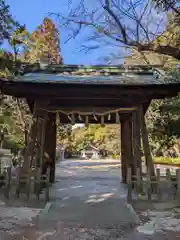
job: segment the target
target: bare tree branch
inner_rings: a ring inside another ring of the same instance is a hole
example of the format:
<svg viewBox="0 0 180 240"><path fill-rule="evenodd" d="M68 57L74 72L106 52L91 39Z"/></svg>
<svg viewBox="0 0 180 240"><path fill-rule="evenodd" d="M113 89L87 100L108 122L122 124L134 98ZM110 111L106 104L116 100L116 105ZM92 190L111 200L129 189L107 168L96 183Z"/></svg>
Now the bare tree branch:
<svg viewBox="0 0 180 240"><path fill-rule="evenodd" d="M128 44L126 33L125 27L123 26L121 22L118 18L117 16L110 7L109 1L106 0L107 4L103 7L115 21L116 22L118 27L119 27L120 32L121 32L124 44Z"/></svg>
<svg viewBox="0 0 180 240"><path fill-rule="evenodd" d="M166 41L167 34L164 34L166 19L166 13L159 14L155 9L153 4L148 0L104 0L102 4L102 0L97 0L96 5L92 8L86 5L86 0L79 0L79 4L73 8L72 4L68 16L63 16L63 14L57 13L52 14L58 18L61 25L67 29L68 35L68 40L76 38L80 34L87 28L90 28L91 30L85 44L81 47L86 51L88 47L87 42L95 42L98 44L91 44L89 49L97 49L98 46L105 46L102 43L108 42L107 39L111 40L111 44L120 47L127 47L134 48L140 51L151 51L171 56L179 60L180 60L180 51L179 46L173 45L174 37L171 33L171 41ZM163 44L157 41L157 37L163 37ZM171 7L172 11L175 5L172 5ZM180 10L177 7L175 13ZM166 1L174 1L172 0L163 0Z"/></svg>

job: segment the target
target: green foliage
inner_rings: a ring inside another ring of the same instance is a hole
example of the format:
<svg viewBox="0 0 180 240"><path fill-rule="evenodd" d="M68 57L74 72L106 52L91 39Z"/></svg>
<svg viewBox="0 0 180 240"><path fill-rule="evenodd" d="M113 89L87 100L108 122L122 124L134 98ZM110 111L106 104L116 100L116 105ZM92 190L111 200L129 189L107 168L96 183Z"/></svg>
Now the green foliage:
<svg viewBox="0 0 180 240"><path fill-rule="evenodd" d="M175 165L180 165L180 158L176 158L164 157L155 157L154 159L153 157L153 162L157 164L159 163L160 164L168 164L166 165L170 164Z"/></svg>
<svg viewBox="0 0 180 240"><path fill-rule="evenodd" d="M168 14L168 19L166 28L163 34L156 38L156 41L161 45L166 45L178 48L180 48L180 33L179 35L180 29L180 13L179 11L179 15L174 13Z"/></svg>
<svg viewBox="0 0 180 240"><path fill-rule="evenodd" d="M8 96L5 96L1 102L0 126L0 129L6 129L6 131L4 131L3 138L2 147L6 147L10 148L14 151L15 151L19 148L24 146L24 131L25 125L29 125L30 116L29 109L26 103L23 101L20 102L13 98ZM2 136L1 139L2 141Z"/></svg>
<svg viewBox="0 0 180 240"><path fill-rule="evenodd" d="M179 128L180 124L180 96L178 96L170 99L160 100L156 100L152 101L151 105L148 111L146 116L147 124L148 129L150 138L150 142L153 154L156 156L163 156L180 157L180 132ZM180 72L179 68L172 68L169 73L175 77L176 77L177 81L180 81Z"/></svg>
<svg viewBox="0 0 180 240"><path fill-rule="evenodd" d="M8 29L11 29L12 23L16 26L13 30L8 32L8 40L13 50L13 53L10 53L2 49L0 51L0 76L8 78L8 77L13 76L21 62L25 60L29 62L36 62L44 55L48 52L51 59L55 59L56 63L60 63L60 59L61 59L59 54L60 50L58 38L58 32L53 22L49 19L45 18L40 26L31 34L26 30L24 26L20 26L11 20L8 24ZM30 122L31 116L28 105L24 100L20 100L7 96L1 96L1 103L0 101L1 112L0 117L1 147L7 148L11 148L13 152L17 152L19 148L24 147L25 143L25 131ZM59 130L62 138L67 137L66 131L70 130L70 128L66 128L62 126ZM3 1L0 1L0 8L3 3ZM7 6L7 10L6 14L8 14L9 8ZM4 17L4 21L8 19ZM1 34L0 36L0 44L1 42ZM68 135L71 136L70 131ZM10 15L6 16L10 18ZM0 24L2 23L0 18ZM65 136L62 135L65 133ZM3 40L3 34L2 37Z"/></svg>
<svg viewBox="0 0 180 240"><path fill-rule="evenodd" d="M7 38L14 51L10 53L0 49L0 59L4 59L0 63L0 76L6 77L13 76L15 70L13 61L19 62L23 60L34 62L48 55L52 62L62 64L62 58L60 55L59 34L54 24L51 19L45 18L40 26L31 34L25 28L20 26L14 21L9 13L9 9L5 2L0 0L0 11L2 18L0 21L0 27L2 31L0 34L0 43ZM168 99L160 101L153 101L148 112L146 117L150 140L151 147L153 151L153 156L180 156L180 127L180 98L179 96L170 100ZM87 127L79 128L73 130L71 125L58 125L57 143L66 145L66 149L69 154L77 154L89 143L90 143L109 154L113 154L114 158L119 158L120 146L120 132L119 125L108 125L104 126L93 124ZM29 124L30 116L29 110L27 104L23 101L20 102L13 98L2 96L1 105L0 125L1 135L1 144L5 147L11 148L15 151L24 145L24 133L25 127ZM165 32L155 40L158 44L180 47L179 28L179 16L173 14L169 14L168 24ZM138 55L138 59L142 64L142 56L144 64L161 62L169 73L177 78L177 81L180 81L180 73L179 68L173 68L178 62L169 57L159 54L154 55L149 52L142 52ZM137 53L133 52L135 56L135 61L137 64Z"/></svg>
<svg viewBox="0 0 180 240"><path fill-rule="evenodd" d="M13 59L13 54L2 49L0 49L0 77L7 77L12 75L13 69L12 63Z"/></svg>
<svg viewBox="0 0 180 240"><path fill-rule="evenodd" d="M17 60L19 56L20 60L22 56L20 54L20 49L24 49L22 50L23 52L27 50L28 47L29 49L29 39L30 35L28 31L24 28L26 27L20 27L16 29L13 33L9 41L10 46L13 48L14 54L14 61L18 61Z"/></svg>
<svg viewBox="0 0 180 240"><path fill-rule="evenodd" d="M67 137L65 137L62 139L58 138L58 143L62 143L67 147L66 151L71 151L75 154L79 154L81 150L90 143L91 144L98 148L103 152L105 152L111 155L114 154L119 154L120 150L120 129L119 125L114 124L110 125L102 126L99 124L91 124L87 127L80 127L73 130L72 131L71 138Z"/></svg>
<svg viewBox="0 0 180 240"><path fill-rule="evenodd" d="M26 123L27 125L30 117L27 104L23 101L25 100L20 101L16 99L9 96L5 96L1 95L0 108L1 112L0 113L0 129L2 134L1 135L1 147L7 148L11 148L13 152L17 152L17 151L20 147L24 146L24 127ZM14 75L15 68L14 67L13 61L15 56L11 53L6 52L2 49L1 48L0 54L0 58L2 58L2 60L0 64L0 76L2 77L6 77L6 78Z"/></svg>
<svg viewBox="0 0 180 240"><path fill-rule="evenodd" d="M20 24L19 23L15 21L10 12L9 5L6 4L6 1L2 0L0 0L0 44L2 44L3 43L5 39L10 39L12 34L16 28L19 28L20 26Z"/></svg>
<svg viewBox="0 0 180 240"><path fill-rule="evenodd" d="M180 132L179 128L180 122L180 96L171 99L157 100L153 100L148 111L146 115L146 119L150 140L151 149L154 156L163 156L174 157L180 156ZM180 82L180 70L179 66L180 62L172 57L166 56L152 52L148 51L144 52L138 52L133 49L130 56L126 60L126 64L141 64L148 65L159 64L163 67L165 72L173 77L173 82L175 81ZM167 44L173 46L180 47L180 39L179 37L180 25L176 23L179 22L179 15L170 13L165 33L160 36L156 39L157 43L165 45Z"/></svg>

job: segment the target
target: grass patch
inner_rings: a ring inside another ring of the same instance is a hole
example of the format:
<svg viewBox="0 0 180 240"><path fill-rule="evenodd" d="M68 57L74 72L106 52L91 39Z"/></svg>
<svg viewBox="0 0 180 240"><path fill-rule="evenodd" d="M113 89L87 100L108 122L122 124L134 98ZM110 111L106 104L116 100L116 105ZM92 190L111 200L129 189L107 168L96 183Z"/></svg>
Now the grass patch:
<svg viewBox="0 0 180 240"><path fill-rule="evenodd" d="M180 157L178 158L162 157L153 157L153 162L157 164L165 164L169 165L167 164L171 165L169 164L176 165L180 165ZM113 159L120 159L120 155L113 155ZM142 157L142 161L146 160L144 159L146 158Z"/></svg>
<svg viewBox="0 0 180 240"><path fill-rule="evenodd" d="M169 165L167 164L178 165L179 164L180 166L180 158L176 158L164 157L155 157L154 159L153 157L153 162L156 163L165 164Z"/></svg>

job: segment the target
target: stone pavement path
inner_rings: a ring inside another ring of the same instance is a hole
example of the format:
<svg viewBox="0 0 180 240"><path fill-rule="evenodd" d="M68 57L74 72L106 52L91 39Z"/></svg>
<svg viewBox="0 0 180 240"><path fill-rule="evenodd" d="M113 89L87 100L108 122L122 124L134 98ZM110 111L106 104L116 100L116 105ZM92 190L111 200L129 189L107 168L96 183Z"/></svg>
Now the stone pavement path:
<svg viewBox="0 0 180 240"><path fill-rule="evenodd" d="M93 162L93 160L88 161L68 161L57 164L56 179L57 181L51 190L50 197L51 195L52 206L48 215L48 219L64 221L71 225L83 224L89 227L104 226L104 224L108 225L112 225L117 223L134 224L138 222L138 217L130 206L126 203L126 186L120 183L120 169L114 161L110 168L110 163L105 161L99 162Z"/></svg>
<svg viewBox="0 0 180 240"><path fill-rule="evenodd" d="M130 229L135 225L139 223L139 218L133 210L130 205L127 204L126 199L127 190L125 185L121 184L120 179L120 167L118 161L105 160L95 161L91 160L87 161L84 160L80 161L67 160L56 165L56 183L52 188L50 193L52 205L48 213L40 218L40 227L41 229L45 228L51 230L59 221L67 231L73 231L73 235L81 234L83 240L89 237L83 238L84 234L89 234L91 237L99 232L104 235L109 234L106 229L112 229L114 235L118 227L122 233L126 229Z"/></svg>

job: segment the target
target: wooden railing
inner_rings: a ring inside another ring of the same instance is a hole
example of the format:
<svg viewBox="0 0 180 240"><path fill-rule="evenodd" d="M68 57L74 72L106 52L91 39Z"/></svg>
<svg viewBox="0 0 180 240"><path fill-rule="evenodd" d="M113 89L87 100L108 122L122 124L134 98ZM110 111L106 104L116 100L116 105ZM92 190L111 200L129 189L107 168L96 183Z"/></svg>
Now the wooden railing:
<svg viewBox="0 0 180 240"><path fill-rule="evenodd" d="M156 169L156 171L155 176L151 176L149 171L147 174L143 175L140 174L140 170L138 167L136 170L136 175L132 175L132 169L128 167L127 174L127 185L128 189L127 198L128 201L137 200L150 200L148 201L155 200L159 201L164 200L172 200L179 199L180 201L180 169L176 169L176 173L173 175L168 167L165 171L165 175L162 175L160 169ZM134 192L135 194L132 193Z"/></svg>
<svg viewBox="0 0 180 240"><path fill-rule="evenodd" d="M39 168L35 169L31 169L26 175L22 174L22 167L20 167L16 168L16 173L14 177L13 176L11 172L11 167L8 167L4 173L4 177L0 179L0 183L4 186L2 187L4 195L8 200L14 193L14 197L18 198L22 195L20 194L25 194L28 200L29 199L33 196L36 196L37 199L40 199L40 196L43 190L44 193L44 199L45 201L49 201L49 184L50 168L47 169L47 173L43 175L41 173L41 169Z"/></svg>

